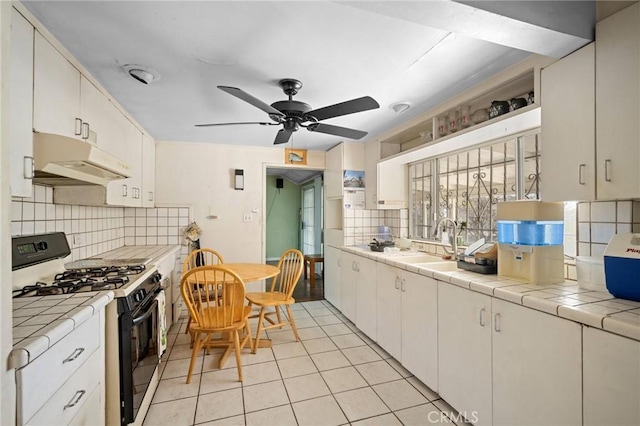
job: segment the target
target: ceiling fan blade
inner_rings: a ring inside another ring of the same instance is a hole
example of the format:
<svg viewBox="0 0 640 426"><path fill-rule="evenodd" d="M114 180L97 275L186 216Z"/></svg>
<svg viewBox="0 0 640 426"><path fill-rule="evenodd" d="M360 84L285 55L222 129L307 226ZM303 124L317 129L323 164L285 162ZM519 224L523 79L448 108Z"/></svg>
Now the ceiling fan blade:
<svg viewBox="0 0 640 426"><path fill-rule="evenodd" d="M218 123L200 124L196 124L195 127L203 127L218 126L235 125L256 124L262 125L264 126L279 125L279 123L265 122L232 122L228 123Z"/></svg>
<svg viewBox="0 0 640 426"><path fill-rule="evenodd" d="M325 107L316 110L312 110L304 115L309 116L314 116L319 122L326 119L379 108L379 104L372 98L368 96L363 97Z"/></svg>
<svg viewBox="0 0 640 426"><path fill-rule="evenodd" d="M288 142L293 132L289 130L288 130L283 129L279 130L274 141L274 145L286 143Z"/></svg>
<svg viewBox="0 0 640 426"><path fill-rule="evenodd" d="M321 123L315 123L308 126L307 129L314 132L319 132L332 135L340 136L352 139L360 139L368 134L367 132L348 128L332 125Z"/></svg>
<svg viewBox="0 0 640 426"><path fill-rule="evenodd" d="M244 91L238 88L225 86L217 86L219 89L224 91L254 106L271 115L284 116L284 114L278 110L251 95Z"/></svg>

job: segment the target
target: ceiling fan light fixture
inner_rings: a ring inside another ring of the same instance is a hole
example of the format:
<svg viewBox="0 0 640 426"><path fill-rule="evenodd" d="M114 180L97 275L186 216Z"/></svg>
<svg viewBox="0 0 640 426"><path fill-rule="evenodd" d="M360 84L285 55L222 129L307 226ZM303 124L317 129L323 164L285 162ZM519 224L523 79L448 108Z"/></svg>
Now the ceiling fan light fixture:
<svg viewBox="0 0 640 426"><path fill-rule="evenodd" d="M131 64L127 64L122 67L129 75L137 81L144 84L149 84L157 81L161 79L160 74L156 71L150 68L140 65Z"/></svg>
<svg viewBox="0 0 640 426"><path fill-rule="evenodd" d="M400 102L395 104L391 105L391 110L392 108L394 112L398 114L402 113L409 109L411 106L411 104L407 102Z"/></svg>

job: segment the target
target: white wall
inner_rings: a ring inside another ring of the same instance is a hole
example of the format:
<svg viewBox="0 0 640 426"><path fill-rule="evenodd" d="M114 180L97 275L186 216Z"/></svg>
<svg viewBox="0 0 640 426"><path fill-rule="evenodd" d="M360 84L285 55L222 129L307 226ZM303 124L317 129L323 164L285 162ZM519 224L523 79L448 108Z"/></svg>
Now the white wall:
<svg viewBox="0 0 640 426"><path fill-rule="evenodd" d="M265 261L264 244L263 211L265 206L264 195L266 190L265 165L284 166L284 149L271 146L263 148L238 145L227 145L200 143L156 141L156 202L160 205L174 204L191 207L192 216L202 230L201 246L214 248L222 253L226 262L261 262ZM308 165L317 168L324 168L324 153L308 152ZM233 169L244 169L244 190L234 190L233 185ZM252 218L252 222L243 222L243 214L249 214ZM217 219L208 219L212 215Z"/></svg>

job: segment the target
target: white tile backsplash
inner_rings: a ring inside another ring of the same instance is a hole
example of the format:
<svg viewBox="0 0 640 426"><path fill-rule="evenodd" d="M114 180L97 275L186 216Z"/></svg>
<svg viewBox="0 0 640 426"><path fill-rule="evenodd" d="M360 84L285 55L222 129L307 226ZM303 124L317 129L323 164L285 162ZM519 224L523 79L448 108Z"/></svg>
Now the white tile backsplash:
<svg viewBox="0 0 640 426"><path fill-rule="evenodd" d="M609 201L607 202L595 202L591 203L591 222L616 222L616 201Z"/></svg>
<svg viewBox="0 0 640 426"><path fill-rule="evenodd" d="M595 202L584 202L578 203L578 255L585 256L597 256L602 254L611 237L616 234L635 232L640 232L640 201L619 200L617 201Z"/></svg>
<svg viewBox="0 0 640 426"><path fill-rule="evenodd" d="M181 207L145 209L101 206L57 205L53 204L53 188L34 185L33 196L28 198L13 197L11 207L11 236L40 234L46 232L66 232L71 250L71 261L92 256L127 245L182 244L182 227L189 224L189 208ZM167 228L169 215L176 224ZM165 233L160 235L160 229Z"/></svg>
<svg viewBox="0 0 640 426"><path fill-rule="evenodd" d="M600 243L607 244L611 238L616 232L616 223L596 223L591 223L591 243Z"/></svg>

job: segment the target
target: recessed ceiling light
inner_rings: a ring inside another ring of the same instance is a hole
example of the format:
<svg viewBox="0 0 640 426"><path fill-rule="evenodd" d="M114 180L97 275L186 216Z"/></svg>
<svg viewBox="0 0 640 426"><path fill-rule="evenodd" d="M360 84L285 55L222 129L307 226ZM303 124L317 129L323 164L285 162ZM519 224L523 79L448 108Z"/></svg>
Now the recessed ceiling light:
<svg viewBox="0 0 640 426"><path fill-rule="evenodd" d="M409 109L412 106L407 102L401 102L391 105L391 109L398 114L399 114Z"/></svg>
<svg viewBox="0 0 640 426"><path fill-rule="evenodd" d="M121 67L130 75L130 76L139 82L145 84L149 84L157 81L161 79L161 77L159 73L151 68L140 65L132 64L128 64Z"/></svg>

